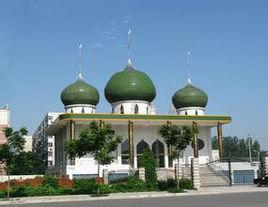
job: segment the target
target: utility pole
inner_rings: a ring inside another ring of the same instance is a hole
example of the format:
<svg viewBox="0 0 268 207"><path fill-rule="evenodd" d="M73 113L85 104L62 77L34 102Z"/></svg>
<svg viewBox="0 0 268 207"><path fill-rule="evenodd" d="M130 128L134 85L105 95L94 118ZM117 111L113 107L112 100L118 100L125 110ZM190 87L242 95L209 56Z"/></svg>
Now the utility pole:
<svg viewBox="0 0 268 207"><path fill-rule="evenodd" d="M251 149L251 139L249 133L248 135L248 141L249 155L249 159L251 164L252 164L252 160Z"/></svg>

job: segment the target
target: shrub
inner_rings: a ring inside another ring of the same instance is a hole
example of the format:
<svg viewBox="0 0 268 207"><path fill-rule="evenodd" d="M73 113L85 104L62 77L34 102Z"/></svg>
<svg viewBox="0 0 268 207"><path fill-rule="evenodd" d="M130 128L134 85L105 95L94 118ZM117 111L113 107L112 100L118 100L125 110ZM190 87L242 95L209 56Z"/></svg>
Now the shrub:
<svg viewBox="0 0 268 207"><path fill-rule="evenodd" d="M58 184L60 188L68 188L69 189L73 187L73 181L71 180L67 177L62 177L58 179Z"/></svg>
<svg viewBox="0 0 268 207"><path fill-rule="evenodd" d="M53 188L57 188L59 187L58 182L56 177L50 176L45 176L42 183L42 186L53 187Z"/></svg>
<svg viewBox="0 0 268 207"><path fill-rule="evenodd" d="M155 188L157 184L156 167L156 160L152 151L150 150L146 150L142 153L141 160L141 164L145 169L145 177L146 185L150 188Z"/></svg>
<svg viewBox="0 0 268 207"><path fill-rule="evenodd" d="M6 196L6 191L2 190L0 190L0 198L5 198Z"/></svg>
<svg viewBox="0 0 268 207"><path fill-rule="evenodd" d="M193 185L192 180L186 178L182 178L182 180L181 178L179 182L180 184L180 188L183 189L193 189Z"/></svg>
<svg viewBox="0 0 268 207"><path fill-rule="evenodd" d="M99 186L100 190L101 195L102 194L106 194L114 192L109 186L110 185L106 185L104 184Z"/></svg>
<svg viewBox="0 0 268 207"><path fill-rule="evenodd" d="M96 193L97 189L98 189L98 185L95 179L95 178L93 179L76 179L72 182L74 182L73 189L75 194L91 194Z"/></svg>
<svg viewBox="0 0 268 207"><path fill-rule="evenodd" d="M167 185L167 181L163 180L159 180L157 186L158 190L161 191L166 191L168 189Z"/></svg>
<svg viewBox="0 0 268 207"><path fill-rule="evenodd" d="M169 188L167 191L170 193L180 193L184 192L183 189L179 188L179 189L176 187L172 187L174 188Z"/></svg>
<svg viewBox="0 0 268 207"><path fill-rule="evenodd" d="M153 190L149 188L148 187L144 181L140 179L131 177L133 178L129 178L127 182L123 183L112 184L111 187L113 192L144 192L142 191Z"/></svg>
<svg viewBox="0 0 268 207"><path fill-rule="evenodd" d="M16 180L12 180L11 185L12 186L30 186L28 185L35 187L41 186L43 182L43 178L41 177L36 177L34 178L26 179L22 180L18 179Z"/></svg>
<svg viewBox="0 0 268 207"><path fill-rule="evenodd" d="M173 188L177 187L177 181L176 183L175 179L171 178L168 178L167 181L167 189Z"/></svg>
<svg viewBox="0 0 268 207"><path fill-rule="evenodd" d="M26 186L15 186L17 187L12 187L10 191L10 197L23 197L27 196L26 191Z"/></svg>

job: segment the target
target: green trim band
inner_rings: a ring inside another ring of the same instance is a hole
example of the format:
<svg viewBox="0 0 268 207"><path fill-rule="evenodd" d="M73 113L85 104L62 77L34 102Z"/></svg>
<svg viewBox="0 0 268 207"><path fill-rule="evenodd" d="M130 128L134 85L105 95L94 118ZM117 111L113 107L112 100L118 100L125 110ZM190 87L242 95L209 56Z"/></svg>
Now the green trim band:
<svg viewBox="0 0 268 207"><path fill-rule="evenodd" d="M165 120L167 121L170 120L199 121L216 121L220 122L222 121L227 122L231 122L232 118L230 116L212 115L199 115L195 116L185 115L145 115L125 114L71 114L67 113L69 114L62 114L59 116L59 120L72 119L109 119L111 120L115 119L126 120L160 120L158 121Z"/></svg>

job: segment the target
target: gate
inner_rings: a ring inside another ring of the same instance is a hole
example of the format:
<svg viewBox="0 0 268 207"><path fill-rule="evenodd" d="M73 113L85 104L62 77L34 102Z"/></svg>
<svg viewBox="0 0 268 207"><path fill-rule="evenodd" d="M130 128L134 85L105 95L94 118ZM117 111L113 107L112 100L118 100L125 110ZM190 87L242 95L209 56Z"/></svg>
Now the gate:
<svg viewBox="0 0 268 207"><path fill-rule="evenodd" d="M238 185L241 184L252 184L254 179L254 169L252 165L248 160L239 158L225 158L227 159L218 160L204 164L199 166L201 187L202 186L225 186L229 185L230 186L234 184Z"/></svg>
<svg viewBox="0 0 268 207"><path fill-rule="evenodd" d="M254 180L254 171L252 170L234 170L233 173L234 180L234 184L252 184Z"/></svg>

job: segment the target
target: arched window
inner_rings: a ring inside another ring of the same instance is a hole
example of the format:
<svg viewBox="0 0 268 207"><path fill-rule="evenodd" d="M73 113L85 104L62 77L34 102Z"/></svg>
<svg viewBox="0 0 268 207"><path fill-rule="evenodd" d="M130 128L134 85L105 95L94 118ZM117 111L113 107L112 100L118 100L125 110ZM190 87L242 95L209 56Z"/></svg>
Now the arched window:
<svg viewBox="0 0 268 207"><path fill-rule="evenodd" d="M165 157L164 144L158 140L156 140L152 145L152 150L155 156L157 163L157 167L165 167Z"/></svg>
<svg viewBox="0 0 268 207"><path fill-rule="evenodd" d="M129 143L127 139L125 141L121 143L121 163L124 164L129 164Z"/></svg>
<svg viewBox="0 0 268 207"><path fill-rule="evenodd" d="M185 111L185 115L188 115L187 111Z"/></svg>
<svg viewBox="0 0 268 207"><path fill-rule="evenodd" d="M196 109L195 114L196 115L198 115L198 111Z"/></svg>
<svg viewBox="0 0 268 207"><path fill-rule="evenodd" d="M134 109L134 114L138 114L139 113L139 109L137 104L135 104Z"/></svg>
<svg viewBox="0 0 268 207"><path fill-rule="evenodd" d="M85 111L83 107L81 113L85 113Z"/></svg>
<svg viewBox="0 0 268 207"><path fill-rule="evenodd" d="M148 143L143 140L141 140L137 145L136 149L137 153L137 162L138 168L141 167L142 167L141 162L141 158L142 154L146 149L150 149Z"/></svg>
<svg viewBox="0 0 268 207"><path fill-rule="evenodd" d="M120 114L124 114L124 108L122 104L120 107Z"/></svg>

